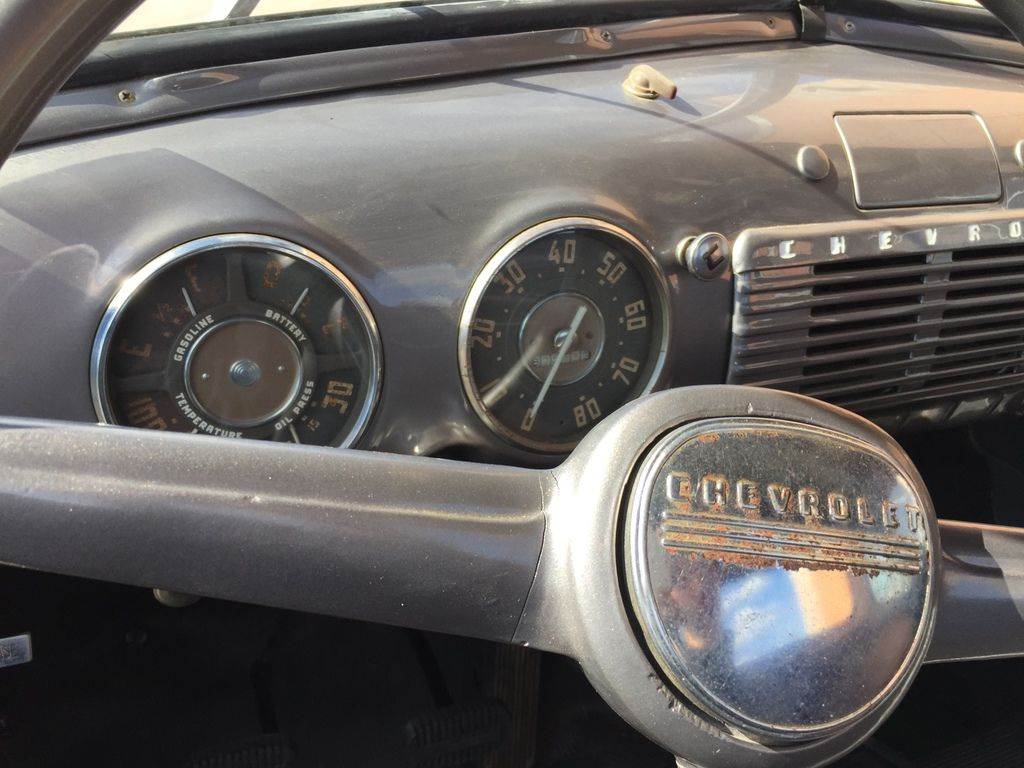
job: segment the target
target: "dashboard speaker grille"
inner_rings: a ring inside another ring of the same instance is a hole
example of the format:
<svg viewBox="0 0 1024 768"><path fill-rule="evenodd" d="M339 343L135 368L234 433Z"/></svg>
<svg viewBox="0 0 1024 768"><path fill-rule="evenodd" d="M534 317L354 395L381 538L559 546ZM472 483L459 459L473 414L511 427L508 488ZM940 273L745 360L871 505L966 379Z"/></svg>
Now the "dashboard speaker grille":
<svg viewBox="0 0 1024 768"><path fill-rule="evenodd" d="M730 382L771 387L806 394L868 415L930 401L955 399L1024 386L1024 243L1008 246L871 256L753 270L737 274Z"/></svg>

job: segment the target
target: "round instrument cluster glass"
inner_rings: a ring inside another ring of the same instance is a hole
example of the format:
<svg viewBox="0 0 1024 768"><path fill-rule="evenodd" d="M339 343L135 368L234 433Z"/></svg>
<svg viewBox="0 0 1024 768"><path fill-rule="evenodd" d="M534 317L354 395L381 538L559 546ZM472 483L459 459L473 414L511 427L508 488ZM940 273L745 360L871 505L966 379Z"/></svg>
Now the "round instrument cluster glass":
<svg viewBox="0 0 1024 768"><path fill-rule="evenodd" d="M126 281L107 309L93 348L91 388L99 417L106 422L145 428L322 445L350 445L364 429L378 398L381 372L379 338L369 309L351 282L325 259L293 243L261 235L219 235L187 243L159 257Z"/></svg>
<svg viewBox="0 0 1024 768"><path fill-rule="evenodd" d="M468 399L481 418L498 434L515 444L534 450L555 453L571 450L598 421L630 400L651 391L660 376L667 349L667 291L664 278L649 250L635 237L613 225L598 220L578 218L546 222L522 233L503 247L485 267L471 290L462 318L459 347L460 368Z"/></svg>

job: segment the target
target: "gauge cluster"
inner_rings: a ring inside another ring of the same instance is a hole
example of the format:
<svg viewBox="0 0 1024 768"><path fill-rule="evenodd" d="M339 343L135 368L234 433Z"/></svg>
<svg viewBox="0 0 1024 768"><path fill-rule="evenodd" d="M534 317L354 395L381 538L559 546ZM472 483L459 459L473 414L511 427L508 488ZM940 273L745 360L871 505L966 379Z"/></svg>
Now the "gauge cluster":
<svg viewBox="0 0 1024 768"><path fill-rule="evenodd" d="M107 307L94 343L91 376L94 403L100 420L124 426L329 446L354 445L374 415L382 380L382 346L371 310L352 281L327 259L293 242L261 235L227 234L190 241L154 259L123 283ZM648 248L626 230L593 218L566 218L544 222L517 235L485 262L466 295L459 326L451 331L459 347L450 365L457 366L471 417L511 447L541 454L566 454L599 420L658 385L668 349L668 302L665 278Z"/></svg>
<svg viewBox="0 0 1024 768"><path fill-rule="evenodd" d="M354 285L324 258L291 242L258 235L232 234L192 241L159 257L123 284L107 309L95 341L92 362L93 399L101 420L134 427L344 447L356 441L375 407L381 380L380 345L373 317Z"/></svg>

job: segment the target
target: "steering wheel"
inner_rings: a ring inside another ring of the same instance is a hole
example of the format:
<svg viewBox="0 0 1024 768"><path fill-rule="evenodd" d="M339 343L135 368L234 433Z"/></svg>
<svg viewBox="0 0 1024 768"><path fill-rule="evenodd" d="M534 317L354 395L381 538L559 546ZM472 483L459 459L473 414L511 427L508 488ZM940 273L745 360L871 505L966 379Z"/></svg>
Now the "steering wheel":
<svg viewBox="0 0 1024 768"><path fill-rule="evenodd" d="M746 387L710 386L665 391L635 401L601 422L557 469L519 469L431 459L34 420L0 418L0 562L34 569L514 643L574 657L603 698L628 722L688 766L797 768L828 763L861 743L897 705L923 662L1024 655L1024 530L939 521L921 478L902 449L880 429L857 416L806 397ZM0 159L6 158L30 120L82 58L135 4L134 0L0 0ZM1012 0L984 2L1022 39L1024 11Z"/></svg>

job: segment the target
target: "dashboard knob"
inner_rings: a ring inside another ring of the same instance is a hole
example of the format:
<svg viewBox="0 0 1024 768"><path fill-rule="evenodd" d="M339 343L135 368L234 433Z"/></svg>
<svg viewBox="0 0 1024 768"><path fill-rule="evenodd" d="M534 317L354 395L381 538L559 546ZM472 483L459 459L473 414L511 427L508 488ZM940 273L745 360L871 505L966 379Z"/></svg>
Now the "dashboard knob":
<svg viewBox="0 0 1024 768"><path fill-rule="evenodd" d="M712 280L721 275L729 264L730 248L729 242L725 236L716 232L709 232L696 236L683 239L676 248L676 257L680 264L685 267L700 280Z"/></svg>
<svg viewBox="0 0 1024 768"><path fill-rule="evenodd" d="M797 167L802 176L811 181L821 181L828 177L831 170L831 162L824 150L817 146L807 145L799 150L797 156Z"/></svg>

